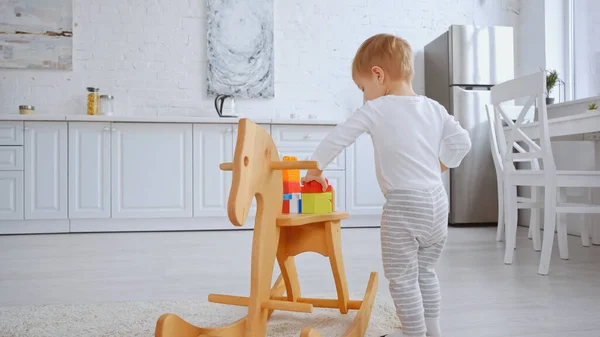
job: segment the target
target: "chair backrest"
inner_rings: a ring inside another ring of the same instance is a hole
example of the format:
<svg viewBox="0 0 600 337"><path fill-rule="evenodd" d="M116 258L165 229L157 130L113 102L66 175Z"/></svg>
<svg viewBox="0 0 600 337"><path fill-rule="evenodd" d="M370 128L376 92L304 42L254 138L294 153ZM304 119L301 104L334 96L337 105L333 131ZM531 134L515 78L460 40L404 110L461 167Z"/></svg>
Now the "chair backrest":
<svg viewBox="0 0 600 337"><path fill-rule="evenodd" d="M274 161L279 161L279 155L273 139L266 130L247 119L241 119L238 124L238 134L233 161L233 170L232 184L228 204L228 217L234 225L241 226L245 223L254 197L256 197L257 209L255 224L263 222L272 222L274 227L276 218L281 212L283 200L282 195L283 191L282 174L280 170L272 170L270 164ZM265 207L266 203L270 207Z"/></svg>
<svg viewBox="0 0 600 337"><path fill-rule="evenodd" d="M498 137L499 151L501 155L504 174L516 170L514 162L526 159L541 159L543 163L543 169L546 174L555 174L556 168L551 146L545 98L545 75L542 71L533 74L517 78L494 86L491 90L491 98L494 108L496 135ZM538 120L533 123L539 130L540 139L538 143L528 136L522 129L534 103L536 103ZM507 103L522 98L527 98L526 103L516 117L516 121L507 112ZM521 146L519 142L523 143L525 147ZM503 122L508 126L502 126Z"/></svg>
<svg viewBox="0 0 600 337"><path fill-rule="evenodd" d="M494 107L491 103L485 106L488 119L488 124L489 128L491 152L497 175L501 175L503 171L503 161L501 153L503 153L506 149L506 144L499 142L498 135L499 133L503 132L502 127L502 121L494 115ZM516 120L523 109L523 106L511 106L507 105L502 107L509 118ZM532 106L527 112L523 122L526 123L534 122L535 110Z"/></svg>

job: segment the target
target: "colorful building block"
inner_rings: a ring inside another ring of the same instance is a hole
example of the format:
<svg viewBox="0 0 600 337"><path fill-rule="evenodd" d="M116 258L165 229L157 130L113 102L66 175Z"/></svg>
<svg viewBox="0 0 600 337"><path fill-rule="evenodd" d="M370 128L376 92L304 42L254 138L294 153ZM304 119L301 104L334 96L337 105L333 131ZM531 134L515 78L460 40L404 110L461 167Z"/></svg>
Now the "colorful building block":
<svg viewBox="0 0 600 337"><path fill-rule="evenodd" d="M290 181L284 181L283 184L283 193L285 194L296 193L300 193L302 192L302 188L300 184L300 182Z"/></svg>
<svg viewBox="0 0 600 337"><path fill-rule="evenodd" d="M306 182L303 186L302 184L301 192L304 193L323 193L322 185L319 182L315 181L309 181L311 182ZM331 192L332 188L327 179L325 179L326 182L328 186L325 192Z"/></svg>
<svg viewBox="0 0 600 337"><path fill-rule="evenodd" d="M282 173L283 182L295 182L299 183L300 181L300 170L283 170ZM297 158L294 156L284 156L282 161L297 161Z"/></svg>
<svg viewBox="0 0 600 337"><path fill-rule="evenodd" d="M325 179L328 185L326 192L323 192L323 188L321 184L315 181L306 182L302 187L302 213L307 214L324 214L333 212L334 207L333 192L332 188L327 179Z"/></svg>
<svg viewBox="0 0 600 337"><path fill-rule="evenodd" d="M302 209L302 193L290 193L288 194L283 194L283 199L282 214L300 214Z"/></svg>
<svg viewBox="0 0 600 337"><path fill-rule="evenodd" d="M323 193L302 193L302 214L322 214L331 213L333 210L332 192L327 192Z"/></svg>

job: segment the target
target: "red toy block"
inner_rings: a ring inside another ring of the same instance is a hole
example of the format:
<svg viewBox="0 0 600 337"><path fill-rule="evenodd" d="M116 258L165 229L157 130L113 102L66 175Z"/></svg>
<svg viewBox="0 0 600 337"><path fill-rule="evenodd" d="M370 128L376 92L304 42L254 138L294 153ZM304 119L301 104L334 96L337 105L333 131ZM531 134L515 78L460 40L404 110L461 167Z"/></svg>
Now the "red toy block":
<svg viewBox="0 0 600 337"><path fill-rule="evenodd" d="M297 193L301 193L301 186L299 182L288 181L284 181L283 184L283 193L286 194Z"/></svg>
<svg viewBox="0 0 600 337"><path fill-rule="evenodd" d="M301 193L323 193L323 189L321 184L319 182L315 181L309 181L311 182L306 182L302 187L301 191L303 192ZM332 188L327 179L325 179L326 182L328 186L325 192L331 192Z"/></svg>
<svg viewBox="0 0 600 337"><path fill-rule="evenodd" d="M282 206L282 214L289 214L290 210L290 200L284 200Z"/></svg>

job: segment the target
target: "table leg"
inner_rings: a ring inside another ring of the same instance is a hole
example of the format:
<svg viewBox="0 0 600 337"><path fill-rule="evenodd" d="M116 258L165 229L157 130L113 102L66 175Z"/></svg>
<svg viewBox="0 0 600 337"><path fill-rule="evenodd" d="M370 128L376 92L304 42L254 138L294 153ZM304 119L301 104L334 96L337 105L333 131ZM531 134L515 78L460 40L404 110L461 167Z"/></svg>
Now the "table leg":
<svg viewBox="0 0 600 337"><path fill-rule="evenodd" d="M600 245L600 214L593 214L589 216L592 217L592 224L591 228L592 244L595 245ZM596 170L600 170L600 141L595 141L595 166ZM600 189L595 187L592 191L592 200L595 205L600 205Z"/></svg>

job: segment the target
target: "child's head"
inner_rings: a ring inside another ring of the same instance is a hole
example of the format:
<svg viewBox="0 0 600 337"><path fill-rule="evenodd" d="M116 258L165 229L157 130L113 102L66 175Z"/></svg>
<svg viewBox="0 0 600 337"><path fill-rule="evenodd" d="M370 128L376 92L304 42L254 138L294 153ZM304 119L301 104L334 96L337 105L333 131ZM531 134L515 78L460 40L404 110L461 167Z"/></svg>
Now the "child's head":
<svg viewBox="0 0 600 337"><path fill-rule="evenodd" d="M405 82L410 84L413 76L413 55L411 47L406 40L389 34L378 34L366 40L359 48L353 61L352 68L352 76L354 81L357 85L364 93L365 100L371 100L389 93L393 87L399 83Z"/></svg>

